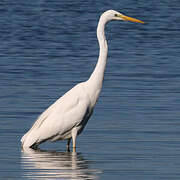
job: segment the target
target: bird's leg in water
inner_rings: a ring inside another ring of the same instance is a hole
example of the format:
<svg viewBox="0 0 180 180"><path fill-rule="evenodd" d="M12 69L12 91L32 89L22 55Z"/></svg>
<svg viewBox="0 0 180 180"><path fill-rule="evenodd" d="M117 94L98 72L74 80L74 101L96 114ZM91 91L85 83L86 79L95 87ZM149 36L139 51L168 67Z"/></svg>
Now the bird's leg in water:
<svg viewBox="0 0 180 180"><path fill-rule="evenodd" d="M69 138L67 142L67 151L70 152L70 146L71 138Z"/></svg>
<svg viewBox="0 0 180 180"><path fill-rule="evenodd" d="M73 152L76 152L76 142L77 132L77 128L75 128L77 127L73 128L71 134L72 132L72 136L73 148Z"/></svg>

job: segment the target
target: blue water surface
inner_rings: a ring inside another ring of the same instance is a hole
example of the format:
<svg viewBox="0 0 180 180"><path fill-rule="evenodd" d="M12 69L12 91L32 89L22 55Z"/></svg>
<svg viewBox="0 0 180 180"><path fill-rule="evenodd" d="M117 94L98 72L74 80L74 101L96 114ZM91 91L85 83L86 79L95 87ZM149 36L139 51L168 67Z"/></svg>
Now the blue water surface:
<svg viewBox="0 0 180 180"><path fill-rule="evenodd" d="M6 0L0 2L0 114L0 179L31 179L36 180L43 179L67 179L78 180L83 179L91 180L98 179L107 180L111 179L126 180L171 180L180 179L180 73L180 51L180 2L176 0L152 1L115 0L93 1L88 0L84 1L39 0L15 1ZM113 9L147 22L145 25L126 22L110 22L106 28L109 50L107 66L103 88L94 112L84 131L78 139L77 153L66 152L66 142L48 143L42 144L40 151L30 150L21 150L20 138L28 130L39 115L58 98L77 83L87 80L96 65L98 54L98 43L96 37L96 28L100 14L109 9Z"/></svg>

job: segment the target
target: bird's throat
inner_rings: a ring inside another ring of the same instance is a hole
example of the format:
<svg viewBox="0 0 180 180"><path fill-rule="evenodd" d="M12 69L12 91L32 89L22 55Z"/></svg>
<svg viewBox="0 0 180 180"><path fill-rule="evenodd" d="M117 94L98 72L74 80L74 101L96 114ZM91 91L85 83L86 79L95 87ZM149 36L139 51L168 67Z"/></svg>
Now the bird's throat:
<svg viewBox="0 0 180 180"><path fill-rule="evenodd" d="M105 31L105 26L106 22L101 19L100 20L97 29L97 37L99 44L99 57L95 68L89 80L92 81L93 85L97 88L101 88L102 86L103 81L104 77L104 74L106 66L107 57L108 51L108 47L106 39L104 29Z"/></svg>

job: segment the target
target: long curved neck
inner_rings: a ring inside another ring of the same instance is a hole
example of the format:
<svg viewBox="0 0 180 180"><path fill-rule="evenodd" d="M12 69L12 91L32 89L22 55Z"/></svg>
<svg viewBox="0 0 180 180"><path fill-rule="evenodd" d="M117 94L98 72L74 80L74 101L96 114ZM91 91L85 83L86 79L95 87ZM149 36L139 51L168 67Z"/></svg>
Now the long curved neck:
<svg viewBox="0 0 180 180"><path fill-rule="evenodd" d="M99 44L99 57L95 68L89 79L89 81L91 81L96 88L102 88L102 85L104 77L104 73L106 65L108 51L108 47L105 35L104 28L105 30L106 21L102 18L100 18L100 20L98 24L97 31L97 37Z"/></svg>

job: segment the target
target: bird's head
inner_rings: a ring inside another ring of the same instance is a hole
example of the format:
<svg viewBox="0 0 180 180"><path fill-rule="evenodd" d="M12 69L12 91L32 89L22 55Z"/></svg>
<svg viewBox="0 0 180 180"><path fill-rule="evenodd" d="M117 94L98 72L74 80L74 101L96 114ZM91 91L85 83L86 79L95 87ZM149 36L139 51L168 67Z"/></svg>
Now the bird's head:
<svg viewBox="0 0 180 180"><path fill-rule="evenodd" d="M101 17L106 19L106 21L117 20L129 21L133 22L142 23L144 24L144 22L140 20L130 17L124 15L116 11L112 10L107 10L109 11L106 11L103 13Z"/></svg>

